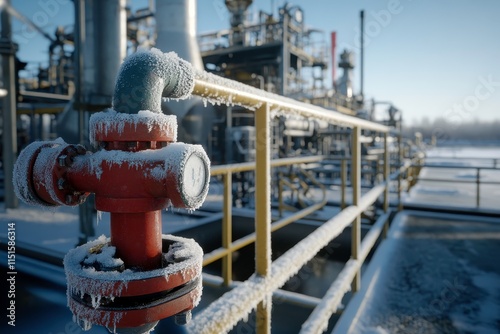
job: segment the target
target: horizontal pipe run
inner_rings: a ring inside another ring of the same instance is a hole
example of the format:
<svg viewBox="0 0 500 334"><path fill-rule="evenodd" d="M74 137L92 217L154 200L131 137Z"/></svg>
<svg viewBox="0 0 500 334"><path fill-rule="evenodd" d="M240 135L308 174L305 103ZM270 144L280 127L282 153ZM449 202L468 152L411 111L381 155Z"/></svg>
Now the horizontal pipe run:
<svg viewBox="0 0 500 334"><path fill-rule="evenodd" d="M418 177L417 180L418 181L440 182L444 182L461 183L468 183L475 184L477 183L476 179L472 180L464 180L446 179L442 179L426 178L422 178ZM500 182L496 181L482 181L479 183L483 184L500 185Z"/></svg>
<svg viewBox="0 0 500 334"><path fill-rule="evenodd" d="M313 334L311 333L321 334L327 328L330 317L334 314L341 304L342 299L346 292L350 290L351 283L355 276L358 272L366 258L378 239L383 230L384 226L390 215L389 211L381 216L380 216L363 239L361 243L360 250L359 259L355 260L353 259L349 260L325 294L320 302L315 308L306 321L302 324L301 334Z"/></svg>
<svg viewBox="0 0 500 334"><path fill-rule="evenodd" d="M32 91L20 90L19 94L26 97L40 98L49 99L53 99L66 101L70 101L73 97L70 95L59 94L40 92Z"/></svg>
<svg viewBox="0 0 500 334"><path fill-rule="evenodd" d="M216 166L212 166L210 172L211 176L227 174L225 173L229 172L234 173L247 171L251 171L255 170L256 166L256 162L246 162L248 163L229 164ZM275 159L271 161L271 167L277 167L290 165L294 164L298 164L318 162L323 160L325 158L322 156L308 156L304 157L299 157L289 158Z"/></svg>
<svg viewBox="0 0 500 334"><path fill-rule="evenodd" d="M230 248L221 247L210 252L204 255L203 266L205 266L222 258L230 253L238 250L255 242L256 236L255 232L234 241ZM320 209L326 204L326 200L322 202L301 210L290 216L278 220L271 224L271 233L289 224L307 216Z"/></svg>
<svg viewBox="0 0 500 334"><path fill-rule="evenodd" d="M193 94L202 97L215 100L214 101L219 103L240 105L254 111L263 104L269 104L272 110L277 110L281 112L320 119L343 126L353 127L357 126L361 128L385 133L389 132L390 128L381 124L346 115L339 112L326 109L260 90L256 88L223 78L204 72L197 72L195 75ZM228 97L227 101L222 97Z"/></svg>
<svg viewBox="0 0 500 334"><path fill-rule="evenodd" d="M382 194L386 186L385 181L371 190L361 198L358 206L350 206L326 222L272 263L271 270L271 275L265 278L253 275L239 286L223 295L198 314L188 326L188 330L198 333L218 333L227 332L232 329L237 322L244 318L263 300L273 291L281 287L289 278L297 273L303 265L310 260L333 239L340 235L345 228L350 225L353 220L375 202L378 197ZM226 315L223 320L213 315L217 313Z"/></svg>
<svg viewBox="0 0 500 334"><path fill-rule="evenodd" d="M273 292L273 297L275 300L274 305L278 301L280 301L306 308L310 309L314 309L319 303L321 299L307 295L290 291L278 289ZM217 276L205 273L203 273L203 285L210 286L218 288L224 286L224 281L222 277ZM242 282L232 281L229 286L231 288L235 288L241 286Z"/></svg>
<svg viewBox="0 0 500 334"><path fill-rule="evenodd" d="M459 161L468 160L488 160L493 162L495 160L499 160L499 158L478 157L451 157L433 156L428 156L425 158L429 160L436 159L455 160L461 160Z"/></svg>
<svg viewBox="0 0 500 334"><path fill-rule="evenodd" d="M423 167L430 168L435 168L456 169L472 169L491 170L500 170L500 168L496 167L480 166L463 166L451 165L447 165L421 164L416 164L411 167L425 168Z"/></svg>

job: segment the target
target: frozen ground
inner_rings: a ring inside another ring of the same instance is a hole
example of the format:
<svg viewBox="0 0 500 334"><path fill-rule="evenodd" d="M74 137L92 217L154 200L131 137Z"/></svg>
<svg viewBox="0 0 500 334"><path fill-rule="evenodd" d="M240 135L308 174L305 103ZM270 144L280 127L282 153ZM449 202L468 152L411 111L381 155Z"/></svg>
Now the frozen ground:
<svg viewBox="0 0 500 334"><path fill-rule="evenodd" d="M500 249L500 224L499 220L474 217L418 213L407 211L400 214L393 223L388 239L378 249L362 282L362 289L351 302L336 327L333 333L500 333L500 264L497 259Z"/></svg>

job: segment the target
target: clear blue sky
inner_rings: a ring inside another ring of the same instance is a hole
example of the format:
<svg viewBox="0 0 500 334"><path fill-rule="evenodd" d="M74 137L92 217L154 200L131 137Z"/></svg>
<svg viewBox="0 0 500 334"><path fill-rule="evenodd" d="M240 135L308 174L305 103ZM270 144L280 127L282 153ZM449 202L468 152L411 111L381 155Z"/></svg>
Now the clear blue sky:
<svg viewBox="0 0 500 334"><path fill-rule="evenodd" d="M330 31L337 31L338 52L347 47L358 51L359 27L359 10L365 9L366 44L365 53L365 96L379 100L390 100L403 111L407 124L425 118L444 117L457 123L477 119L485 121L500 119L500 0L442 0L438 1L424 0L368 0L346 1L320 0L295 0L290 2L303 8L306 26L324 30L326 41ZM45 31L52 33L57 25L70 25L73 21L73 3L68 0L12 0L12 4L25 15L39 22ZM223 0L198 0L198 32L204 32L227 28L229 19ZM48 44L42 37L27 35L18 21L14 26L15 36L20 43L20 56L22 60L36 61L47 60L46 52ZM274 2L275 8L284 4L283 0L255 0L249 10L257 12L261 9L270 13ZM58 6L57 10L48 10L41 4L55 1ZM146 5L147 0L134 0L131 5L135 8ZM359 74L355 69L355 91L359 89Z"/></svg>

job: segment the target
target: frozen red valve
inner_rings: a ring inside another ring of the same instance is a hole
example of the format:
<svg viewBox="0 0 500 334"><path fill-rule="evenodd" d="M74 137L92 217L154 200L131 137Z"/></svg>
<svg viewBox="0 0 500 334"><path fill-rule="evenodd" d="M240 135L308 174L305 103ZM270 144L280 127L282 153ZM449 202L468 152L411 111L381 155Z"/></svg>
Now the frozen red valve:
<svg viewBox="0 0 500 334"><path fill-rule="evenodd" d="M90 122L91 142L99 150L95 153L87 152L83 146L66 144L63 140L32 143L21 153L15 168L14 182L17 195L27 203L45 206L77 205L83 202L90 193L94 193L98 210L110 212L111 222L111 239L101 238L70 251L65 258L65 269L68 280L68 304L78 322L86 329L92 324L104 325L112 330L136 328L137 332L147 331L163 318L178 315L180 320L189 318L188 313L198 303L201 293L201 279L202 249L192 240L161 235L161 210L170 206L195 210L201 206L208 192L210 162L202 146L176 143L177 128L176 117L145 111L134 114L124 114L109 110L92 115Z"/></svg>

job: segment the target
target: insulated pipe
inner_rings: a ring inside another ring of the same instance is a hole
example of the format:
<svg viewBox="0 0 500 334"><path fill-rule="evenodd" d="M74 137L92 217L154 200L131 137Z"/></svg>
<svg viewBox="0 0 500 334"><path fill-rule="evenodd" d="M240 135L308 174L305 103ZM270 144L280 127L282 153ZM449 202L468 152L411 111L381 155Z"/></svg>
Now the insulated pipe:
<svg viewBox="0 0 500 334"><path fill-rule="evenodd" d="M159 49L154 49L150 51L141 51L133 54L125 59L118 74L113 99L113 109L118 112L130 114L143 110L148 110L157 113L162 113L161 106L162 94L172 98L184 99L190 96L190 92L193 90L194 84L193 70L191 64L177 57L176 53L162 53Z"/></svg>

